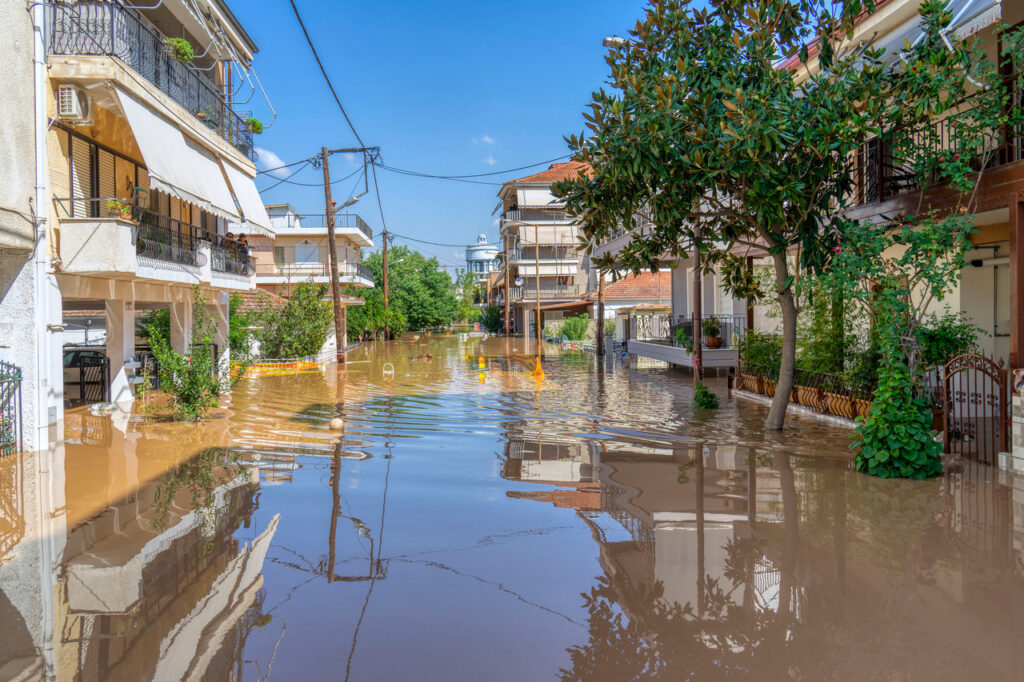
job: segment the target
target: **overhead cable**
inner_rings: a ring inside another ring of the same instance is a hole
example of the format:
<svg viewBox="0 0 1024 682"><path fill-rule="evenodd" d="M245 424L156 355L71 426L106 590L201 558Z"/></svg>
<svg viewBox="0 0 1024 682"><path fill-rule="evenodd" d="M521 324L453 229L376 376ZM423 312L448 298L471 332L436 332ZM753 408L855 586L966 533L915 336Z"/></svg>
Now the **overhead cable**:
<svg viewBox="0 0 1024 682"><path fill-rule="evenodd" d="M308 44L319 67L324 79L334 98L345 120L356 139L362 147L366 146L356 130L339 98L318 54L299 12L294 0L290 0L290 3Z"/></svg>

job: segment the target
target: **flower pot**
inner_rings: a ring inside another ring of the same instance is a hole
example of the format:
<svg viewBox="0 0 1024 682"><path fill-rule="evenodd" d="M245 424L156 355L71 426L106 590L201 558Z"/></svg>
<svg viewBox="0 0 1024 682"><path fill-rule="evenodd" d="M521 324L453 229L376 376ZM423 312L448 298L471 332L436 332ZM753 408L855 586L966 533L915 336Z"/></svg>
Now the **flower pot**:
<svg viewBox="0 0 1024 682"><path fill-rule="evenodd" d="M854 409L854 418L858 417L862 417L866 419L870 411L871 405L871 401L862 399L853 399Z"/></svg>
<svg viewBox="0 0 1024 682"><path fill-rule="evenodd" d="M709 349L717 349L721 347L722 343L722 338L718 336L709 336L704 338L705 346Z"/></svg>
<svg viewBox="0 0 1024 682"><path fill-rule="evenodd" d="M817 409L820 402L818 392L818 390L807 386L795 386L794 391L796 394L796 401L798 404Z"/></svg>
<svg viewBox="0 0 1024 682"><path fill-rule="evenodd" d="M764 389L763 394L769 397L774 397L775 393L776 385L776 381L765 377L763 380L764 384Z"/></svg>

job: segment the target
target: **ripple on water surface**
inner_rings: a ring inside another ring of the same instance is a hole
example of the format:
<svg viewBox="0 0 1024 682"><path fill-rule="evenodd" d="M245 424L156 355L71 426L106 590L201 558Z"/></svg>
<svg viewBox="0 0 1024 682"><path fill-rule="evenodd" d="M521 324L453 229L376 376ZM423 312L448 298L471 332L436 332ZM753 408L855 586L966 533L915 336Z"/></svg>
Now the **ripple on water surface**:
<svg viewBox="0 0 1024 682"><path fill-rule="evenodd" d="M782 433L764 433L765 406L728 397L723 379L709 379L723 406L715 412L694 411L688 374L610 362L599 372L594 357L547 347L541 377L523 340L426 337L360 347L344 368L246 379L207 423L194 425L69 413L66 445L51 452L0 461L0 595L3 678L84 680L393 680L621 680L644 679L871 680L1020 679L1023 630L1018 479L971 462L952 463L941 478L919 482L874 480L851 471L847 431L795 416Z"/></svg>

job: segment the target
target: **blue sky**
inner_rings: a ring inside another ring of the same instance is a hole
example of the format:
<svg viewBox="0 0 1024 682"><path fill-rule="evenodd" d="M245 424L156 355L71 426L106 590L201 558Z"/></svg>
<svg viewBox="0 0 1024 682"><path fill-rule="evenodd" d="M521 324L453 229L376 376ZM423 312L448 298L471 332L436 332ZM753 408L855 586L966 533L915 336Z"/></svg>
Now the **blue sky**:
<svg viewBox="0 0 1024 682"><path fill-rule="evenodd" d="M384 164L438 174L465 174L507 169L567 154L563 135L582 130L582 111L608 74L601 39L610 34L625 35L642 13L642 0L522 0L333 2L326 0L295 0L336 89L365 144L380 146ZM317 153L321 147L357 146L317 69L287 0L261 2L234 0L230 6L260 47L254 66L279 117L255 142L287 163ZM413 178L378 170L385 219L394 233L441 243L468 244L481 232L497 239L493 213L497 186ZM301 212L323 212L323 187L304 187L285 183L262 194L266 203L291 203ZM462 249L410 244L450 265L464 265ZM381 222L373 191L353 207L379 234ZM337 178L352 171L354 160L332 157L332 175ZM273 118L265 103L254 98L248 107L266 124ZM318 169L308 168L292 179L313 184L323 178ZM357 177L334 187L339 204L352 190ZM265 174L256 184L262 190L277 181ZM525 171L493 180L525 175Z"/></svg>

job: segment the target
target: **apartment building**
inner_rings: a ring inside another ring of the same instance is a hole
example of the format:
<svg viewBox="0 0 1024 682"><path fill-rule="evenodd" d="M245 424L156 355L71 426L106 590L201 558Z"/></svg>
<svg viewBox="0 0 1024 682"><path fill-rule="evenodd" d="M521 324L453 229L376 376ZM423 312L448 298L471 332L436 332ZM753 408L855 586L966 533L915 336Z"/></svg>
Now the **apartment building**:
<svg viewBox="0 0 1024 682"><path fill-rule="evenodd" d="M575 221L567 215L563 203L552 194L551 187L555 183L590 171L586 165L578 162L554 163L544 171L504 183L497 194L501 201L500 232L503 250L509 254L503 277L499 278L497 299L504 309L509 331L526 335L533 329L538 301L541 308L578 299L587 289L587 278L581 253L577 251L578 231Z"/></svg>
<svg viewBox="0 0 1024 682"><path fill-rule="evenodd" d="M274 235L257 234L249 237L254 263L257 287L278 295L287 296L295 285L307 281L330 284L329 253L329 240L324 214L299 214L288 203L266 206ZM335 214L335 247L338 260L339 280L343 287L370 288L374 286L372 271L362 265L362 248L373 248L372 230L361 217L355 214ZM362 300L352 297L344 297L351 300L342 302L348 304L360 304Z"/></svg>
<svg viewBox="0 0 1024 682"><path fill-rule="evenodd" d="M166 0L147 9L113 0L87 2L43 4L3 9L17 35L1 49L21 106L0 112L16 125L11 146L1 145L19 182L32 184L12 188L4 199L2 245L17 249L17 255L5 256L0 296L4 310L15 305L17 315L4 315L5 356L22 367L26 448L44 448L51 437L46 427L58 423L63 410L62 333L64 311L102 310L105 318L104 376L105 400L131 402L135 377L135 312L162 307L170 310L172 345L184 351L191 334L193 288L198 286L217 322L216 353L227 363L227 309L229 292L255 288L252 258L226 235L233 220L255 233L271 234L270 222L254 184L253 137L248 112L237 112L230 99L241 90L257 47L225 3L217 0L199 6L182 0ZM177 49L187 40L194 57Z"/></svg>

